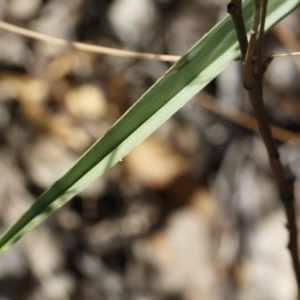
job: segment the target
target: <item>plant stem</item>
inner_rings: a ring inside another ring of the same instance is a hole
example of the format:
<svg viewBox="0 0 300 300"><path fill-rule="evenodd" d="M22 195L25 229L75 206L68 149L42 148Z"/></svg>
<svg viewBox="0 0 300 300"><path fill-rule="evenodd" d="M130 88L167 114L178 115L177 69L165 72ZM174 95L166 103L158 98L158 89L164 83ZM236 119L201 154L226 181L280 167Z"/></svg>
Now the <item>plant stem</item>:
<svg viewBox="0 0 300 300"><path fill-rule="evenodd" d="M263 59L263 51L264 29L267 7L267 0L254 0L254 20L249 42L247 40L245 25L241 26L241 21L244 24L242 13L241 1L232 0L227 7L233 21L237 35L243 59L243 78L244 86L247 91L251 103L258 123L261 135L267 150L270 165L276 180L279 192L280 198L283 204L287 220L287 227L289 234L288 248L290 253L298 289L298 295L300 295L300 266L298 254L298 230L296 222L294 190L294 178L289 170L285 171L280 160L279 154L272 135L263 100L263 76L272 58Z"/></svg>
<svg viewBox="0 0 300 300"><path fill-rule="evenodd" d="M227 10L230 15L233 16L232 18L235 28L239 28L239 30L236 30L240 47L240 48L243 60L244 59L247 51L248 43L245 25L242 11L242 7L241 0L232 0L227 6Z"/></svg>

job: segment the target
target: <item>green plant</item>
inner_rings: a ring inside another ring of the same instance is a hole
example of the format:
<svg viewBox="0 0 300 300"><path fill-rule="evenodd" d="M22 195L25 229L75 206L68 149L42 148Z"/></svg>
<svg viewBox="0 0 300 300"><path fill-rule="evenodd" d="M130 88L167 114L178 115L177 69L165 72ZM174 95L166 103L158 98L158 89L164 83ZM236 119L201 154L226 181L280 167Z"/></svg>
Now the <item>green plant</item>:
<svg viewBox="0 0 300 300"><path fill-rule="evenodd" d="M77 162L69 171L42 194L27 212L10 228L0 237L0 252L5 251L26 233L31 230L82 190L99 176L122 159L127 154L177 111L233 61L240 55L235 31L230 17L228 15L213 28L175 64L108 130L106 134L93 145ZM300 6L299 0L273 0L269 2L265 28L268 30L285 16ZM245 22L248 32L251 26L253 13L252 0L244 2L244 12Z"/></svg>

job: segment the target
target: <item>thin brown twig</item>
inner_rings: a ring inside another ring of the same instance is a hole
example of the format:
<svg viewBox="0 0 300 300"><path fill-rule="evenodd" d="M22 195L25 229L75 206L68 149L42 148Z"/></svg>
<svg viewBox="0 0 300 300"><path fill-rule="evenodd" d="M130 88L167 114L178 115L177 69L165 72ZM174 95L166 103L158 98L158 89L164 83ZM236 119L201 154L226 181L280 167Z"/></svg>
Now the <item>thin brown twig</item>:
<svg viewBox="0 0 300 300"><path fill-rule="evenodd" d="M174 62L178 61L181 56L161 54L148 53L144 53L135 51L124 50L85 43L73 41L69 41L65 39L55 37L24 28L2 21L0 21L0 29L1 29L23 36L35 40L54 45L59 46L65 47L69 47L76 50L81 51L97 54L128 58L150 60L157 61ZM270 55L270 57L300 56L300 52L296 52L282 53L278 53ZM237 58L237 60L241 60L241 58Z"/></svg>
<svg viewBox="0 0 300 300"><path fill-rule="evenodd" d="M258 43L257 56L258 64L260 64L261 66L263 59L264 41L264 33L265 23L267 11L267 5L268 1L263 1L261 8L260 20L260 24L258 36Z"/></svg>
<svg viewBox="0 0 300 300"><path fill-rule="evenodd" d="M292 52L280 53L275 54L271 54L270 57L272 58L281 57L296 56L300 56L300 51L296 51Z"/></svg>
<svg viewBox="0 0 300 300"><path fill-rule="evenodd" d="M238 37L238 41L240 46L241 54L243 59L245 58L248 46L247 32L246 31L244 19L243 17L242 6L241 0L231 0L231 1L227 6L227 10L230 15L234 15L236 17L232 18L235 28L240 28L240 30L236 31Z"/></svg>
<svg viewBox="0 0 300 300"><path fill-rule="evenodd" d="M298 231L296 223L294 192L294 178L289 171L284 169L280 160L279 154L272 136L270 124L266 112L263 100L263 76L270 62L270 59L263 60L263 51L264 25L266 16L267 0L255 0L254 5L254 21L249 42L245 53L243 42L240 37L246 34L245 27L240 27L236 26L237 22L241 16L233 9L229 12L233 20L240 46L242 57L244 57L243 64L243 74L244 86L247 91L251 103L257 120L262 138L266 147L271 168L275 177L278 188L281 201L282 201L287 219L287 227L289 234L288 248L290 252L297 284L299 298L300 294L300 266L298 254ZM256 53L256 59L253 58ZM237 2L232 0L231 3Z"/></svg>
<svg viewBox="0 0 300 300"><path fill-rule="evenodd" d="M247 129L255 132L259 132L258 124L256 119L250 115L241 111L233 106L218 101L213 97L203 92L199 93L199 105L203 108L240 126ZM300 146L300 139L299 134L277 126L271 124L271 132L275 139L281 142L294 144L295 145Z"/></svg>
<svg viewBox="0 0 300 300"><path fill-rule="evenodd" d="M99 54L115 56L127 58L153 60L157 61L157 60L173 62L177 61L181 56L147 53L143 53L134 51L124 50L94 45L80 42L70 41L63 39L51 36L34 31L17 26L10 24L6 22L0 21L0 28L26 37L59 46L69 47L73 49Z"/></svg>
<svg viewBox="0 0 300 300"><path fill-rule="evenodd" d="M273 26L272 31L280 42L281 42L286 49L291 52L296 49L300 49L300 42L298 38L289 29L286 24L282 23L278 23L274 28ZM294 62L298 69L298 72L300 72L300 60L295 55L291 56L294 58ZM300 56L300 53L296 53L299 54Z"/></svg>

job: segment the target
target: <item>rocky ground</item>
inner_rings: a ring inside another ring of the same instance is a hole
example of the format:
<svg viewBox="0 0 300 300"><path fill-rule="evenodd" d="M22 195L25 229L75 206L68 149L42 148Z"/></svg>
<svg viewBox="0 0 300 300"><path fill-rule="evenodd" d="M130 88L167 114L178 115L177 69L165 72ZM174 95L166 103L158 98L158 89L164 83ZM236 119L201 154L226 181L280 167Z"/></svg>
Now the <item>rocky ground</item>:
<svg viewBox="0 0 300 300"><path fill-rule="evenodd" d="M290 260L286 249L287 239L284 216L261 138L251 128L253 122L240 113L229 113L225 108L230 105L245 113L253 114L242 89L239 65L236 61L225 72L118 165L108 172L16 245L0 257L0 300L196 300L200 299L275 300L295 299L296 290ZM168 69L170 63L120 58L91 54L32 40L0 29L0 227L3 232L49 186L64 173L81 154L149 87ZM175 0L0 0L1 20L60 38L137 51L181 55L225 14L225 1ZM299 57L274 58L266 75L265 88L266 104L272 123L298 134L300 121ZM268 52L300 51L299 11L294 13L267 35ZM278 145L285 165L289 165L298 179L300 169L299 140L288 141L289 137L285 131L279 138ZM299 198L299 184L297 179L295 189Z"/></svg>

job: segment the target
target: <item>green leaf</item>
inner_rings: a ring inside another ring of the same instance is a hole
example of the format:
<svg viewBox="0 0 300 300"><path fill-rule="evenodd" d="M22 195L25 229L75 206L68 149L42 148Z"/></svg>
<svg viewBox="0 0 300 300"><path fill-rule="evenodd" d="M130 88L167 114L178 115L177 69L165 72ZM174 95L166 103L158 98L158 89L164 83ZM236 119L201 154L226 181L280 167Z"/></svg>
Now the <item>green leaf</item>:
<svg viewBox="0 0 300 300"><path fill-rule="evenodd" d="M118 162L184 105L190 99L229 65L239 54L236 36L230 17L228 15L215 26L175 64L108 130L106 134L93 145L77 162L67 173L46 190L19 220L3 234L0 240L0 251L5 251L27 232L31 230L97 178L109 168ZM277 22L300 5L299 0L269 0L266 29L270 28ZM244 18L249 29L252 22L252 0L244 1Z"/></svg>

